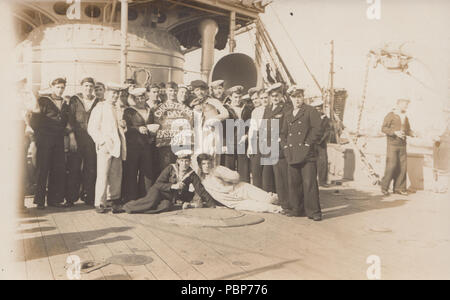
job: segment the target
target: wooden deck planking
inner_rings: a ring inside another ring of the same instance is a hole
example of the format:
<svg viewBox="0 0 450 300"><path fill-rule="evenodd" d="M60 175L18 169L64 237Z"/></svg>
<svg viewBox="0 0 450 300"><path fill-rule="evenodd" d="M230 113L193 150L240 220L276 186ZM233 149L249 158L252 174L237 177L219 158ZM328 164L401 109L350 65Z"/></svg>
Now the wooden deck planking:
<svg viewBox="0 0 450 300"><path fill-rule="evenodd" d="M166 224L162 225L157 222L153 222L146 227L150 231L162 240L187 261L190 263L197 262L201 262L201 264L194 264L195 268L201 272L207 279L214 279L225 276L230 274L239 273L243 271L240 267L234 265L211 247L205 245L202 240L186 231L184 227ZM146 222L149 218L145 216L141 216L141 223L145 218Z"/></svg>
<svg viewBox="0 0 450 300"><path fill-rule="evenodd" d="M181 279L159 256L151 247L134 232L135 229L133 224L128 224L123 220L115 216L109 215L105 218L110 226L133 226L133 228L129 231L127 233L132 239L125 242L128 246L132 252L138 255L146 255L152 257L153 261L149 264L146 265L146 267L157 279L164 280L176 280Z"/></svg>
<svg viewBox="0 0 450 300"><path fill-rule="evenodd" d="M155 260L146 266L132 267L108 266L89 274L81 274L83 279L218 279L366 279L367 264L365 259L372 254L380 256L382 265L382 279L395 279L402 278L417 279L450 278L450 261L446 255L450 250L449 219L441 212L450 210L449 200L429 193L410 195L407 202L395 202L402 197L375 198L366 191L367 199L358 199L358 192L343 190L344 196L335 197L330 193L321 195L324 206L324 222L314 222L305 218L290 218L273 214L257 214L267 219L262 224L232 228L200 228L192 226L181 227L158 221L159 216L143 215L98 215L92 210L51 210L39 211L32 209L19 219L16 248L17 268L23 279L65 279L65 260L70 254L78 255L83 260L100 260L115 254L131 253L149 255ZM383 226L392 231L378 232L371 229ZM350 200L343 200L347 194L357 196ZM203 261L203 265L191 264L195 260Z"/></svg>
<svg viewBox="0 0 450 300"><path fill-rule="evenodd" d="M41 229L42 234L53 273L55 280L63 280L67 279L67 273L65 268L68 255L69 251L66 246L64 241L58 229L56 224L54 223L53 218L49 215L44 219L40 220L37 224ZM55 229L47 230L51 228Z"/></svg>
<svg viewBox="0 0 450 300"><path fill-rule="evenodd" d="M113 239L117 237L117 241L112 241L105 244L111 251L113 255L134 254L133 252L123 240L119 240L122 237L133 239L129 235L131 228L128 230L120 233L114 232L109 233L104 237ZM152 280L156 279L154 275L147 269L145 265L138 266L122 266L132 280ZM110 217L107 215L100 215L93 213L89 214L84 214L86 218L91 225L93 229L102 230L110 228L119 228L125 226L112 226L105 220Z"/></svg>
<svg viewBox="0 0 450 300"><path fill-rule="evenodd" d="M247 273L237 276L242 279L252 278L261 280L266 278L269 273L272 279L291 279L302 278L300 274L287 269L286 265L300 257L288 258L277 254L281 245L275 245L276 250L272 253L266 249L261 248L261 232L253 236L249 236L240 232L241 226L234 228L224 228L216 229L210 228L207 230L199 230L198 236L201 236L204 241L221 252L223 256L233 263L240 264L245 263L243 267ZM245 226L246 229L253 226ZM270 245L273 241L268 241Z"/></svg>
<svg viewBox="0 0 450 300"><path fill-rule="evenodd" d="M249 228L249 232L245 233L250 235L264 232L273 243L266 242L265 249L269 251L277 251L272 245L280 245L279 253L288 258L300 257L301 259L286 267L297 269L309 278L325 278L334 279L338 277L338 274L344 271L347 272L354 269L355 265L354 259L347 256L341 258L340 253L343 248L340 240L335 239L333 235L315 228L316 224L312 220L292 219L285 219L281 216L267 216L268 220L257 230L254 228ZM313 231L313 234L304 233L307 231Z"/></svg>
<svg viewBox="0 0 450 300"><path fill-rule="evenodd" d="M70 255L75 255L79 257L81 261L93 261L94 257L88 248L83 246L82 243L83 240L74 223L71 217L75 214L67 215L53 214L52 218L54 222L58 227L59 231L62 236ZM101 269L88 273L81 273L81 280L91 280L96 279L98 280L105 279Z"/></svg>
<svg viewBox="0 0 450 300"><path fill-rule="evenodd" d="M278 278L291 278L295 277L293 273L280 268L280 263L288 263L280 259L275 259L271 257L263 256L254 253L255 244L250 244L246 247L242 247L240 237L237 235L230 236L229 242L224 243L223 240L224 237L222 232L215 228L176 227L180 232L184 232L189 231L192 236L201 241L204 245L208 245L210 247L230 264L241 262L243 257L251 261L252 267L242 266L238 264L235 266L240 266L241 271L229 275L231 276L215 276L221 278L236 277L250 279L258 279L258 275L255 275L255 269L259 270L259 271L267 269L269 265L274 271ZM152 226L166 226L169 224L159 224L157 219L141 216L143 223L148 223ZM247 241L241 241L246 244L247 244Z"/></svg>
<svg viewBox="0 0 450 300"><path fill-rule="evenodd" d="M25 232L21 234L21 236L24 242L24 248L26 265L27 273L27 279L36 280L53 280L54 278L47 251L44 240L43 238L38 224L34 223L30 223L21 226ZM37 216L30 214L26 220L31 220L35 221Z"/></svg>
<svg viewBox="0 0 450 300"><path fill-rule="evenodd" d="M237 270L232 273L216 275L214 279L221 279L225 278L232 279L242 279L255 280L259 279L257 275L255 275L255 267L250 267L244 264L239 264L238 262L251 260L255 266L257 263L261 268L265 268L269 265L274 265L274 260L267 261L265 257L256 256L246 249L236 249L235 242L228 245L223 242L224 233L216 228L206 227L191 227L187 226L185 227L180 227L180 231L187 235L199 240L204 246L212 249L224 260L229 264L240 268L234 270Z"/></svg>
<svg viewBox="0 0 450 300"><path fill-rule="evenodd" d="M13 250L14 252L12 257L13 261L11 264L11 273L13 277L7 279L23 280L27 280L27 273L26 260L24 240L22 237L22 234L16 234L14 240ZM19 219L16 226L16 231L19 232L24 229L23 225Z"/></svg>
<svg viewBox="0 0 450 300"><path fill-rule="evenodd" d="M103 240L105 233L97 230L92 230L91 226L87 220L84 215L88 213L93 213L92 211L90 212L74 215L73 218L74 223L80 234L82 239L82 243L85 244L92 254L93 258L96 262L103 262L108 258L112 256L111 250L105 245ZM129 280L130 278L127 272L120 266L111 264L101 268L104 278L108 280L121 279Z"/></svg>
<svg viewBox="0 0 450 300"><path fill-rule="evenodd" d="M135 222L130 222L124 219L128 223L130 223L136 226L135 233L145 241L150 244L152 248L161 258L165 262L169 265L171 269L175 271L180 278L184 280L203 280L207 278L202 274L188 262L183 258L176 253L173 249L162 240L155 235L145 226L139 224ZM137 218L139 215L133 215L133 218Z"/></svg>

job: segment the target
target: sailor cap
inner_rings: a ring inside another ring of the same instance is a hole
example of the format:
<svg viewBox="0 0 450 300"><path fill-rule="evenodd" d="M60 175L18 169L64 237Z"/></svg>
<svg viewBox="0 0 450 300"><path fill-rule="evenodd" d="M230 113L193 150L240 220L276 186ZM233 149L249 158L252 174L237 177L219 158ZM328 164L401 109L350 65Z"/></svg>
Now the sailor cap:
<svg viewBox="0 0 450 300"><path fill-rule="evenodd" d="M195 80L193 81L192 81L190 85L191 85L192 89L195 90L196 88L200 88L205 90L209 88L208 87L207 83L201 80Z"/></svg>
<svg viewBox="0 0 450 300"><path fill-rule="evenodd" d="M282 87L283 86L282 83L278 82L279 83L276 83L270 86L267 90L268 93L269 91L269 93L273 91L279 91Z"/></svg>
<svg viewBox="0 0 450 300"><path fill-rule="evenodd" d="M130 90L129 89L129 94L130 94L137 97L140 96L144 95L146 92L146 88L135 88Z"/></svg>
<svg viewBox="0 0 450 300"><path fill-rule="evenodd" d="M314 100L310 105L314 107L322 106L324 104L323 100L319 98L319 99Z"/></svg>
<svg viewBox="0 0 450 300"><path fill-rule="evenodd" d="M261 90L261 88L255 87L251 88L248 90L248 92L249 96L251 97L256 93L260 92Z"/></svg>
<svg viewBox="0 0 450 300"><path fill-rule="evenodd" d="M235 86L234 86L229 89L228 89L227 93L230 95L232 95L234 93L242 94L244 90L244 87L239 85Z"/></svg>
<svg viewBox="0 0 450 300"><path fill-rule="evenodd" d="M105 87L106 90L119 91L127 89L127 87L126 86L115 83L107 83Z"/></svg>
<svg viewBox="0 0 450 300"><path fill-rule="evenodd" d="M182 149L184 150L180 150L175 153L176 157L180 159L187 158L191 158L191 156L193 153L191 150L187 149Z"/></svg>
<svg viewBox="0 0 450 300"><path fill-rule="evenodd" d="M299 94L303 96L304 94L304 90L297 86L298 85L294 85L292 86L287 90L287 94L290 96L292 96L299 95Z"/></svg>
<svg viewBox="0 0 450 300"><path fill-rule="evenodd" d="M224 84L224 80L215 80L217 81L213 81L210 85L213 89L215 87L222 86L223 88Z"/></svg>

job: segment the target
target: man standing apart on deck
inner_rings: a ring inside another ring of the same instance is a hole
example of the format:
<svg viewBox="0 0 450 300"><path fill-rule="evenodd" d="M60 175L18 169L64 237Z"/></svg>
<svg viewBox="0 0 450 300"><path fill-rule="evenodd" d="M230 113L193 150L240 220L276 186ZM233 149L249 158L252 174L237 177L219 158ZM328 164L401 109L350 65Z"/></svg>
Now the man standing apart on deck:
<svg viewBox="0 0 450 300"><path fill-rule="evenodd" d="M94 206L95 196L96 166L96 151L95 144L87 130L89 120L91 112L98 102L94 94L95 80L88 76L81 81L82 92L75 95L70 99L69 108L69 124L73 131L69 136L69 141L71 153L68 159L68 165L69 175L67 197L67 205L71 206L79 199L80 186L81 182L83 191L82 190L81 198L87 205Z"/></svg>
<svg viewBox="0 0 450 300"><path fill-rule="evenodd" d="M94 141L96 146L97 156L97 175L95 189L95 204L98 213L103 213L107 212L107 201L112 201L113 214L117 210L121 196L122 168L122 160L126 160L126 142L124 130L126 125L122 119L122 115L117 104L121 90L125 88L116 84L109 84L106 88L106 99L97 105L92 111L88 127L88 132Z"/></svg>
<svg viewBox="0 0 450 300"><path fill-rule="evenodd" d="M314 148L322 136L322 120L318 111L311 106L304 103L304 91L294 86L288 90L292 101L293 108L286 112L281 131L281 143L288 165L289 204L290 210L286 211L286 215L298 217L305 216L316 221L322 221L322 216L319 198L319 192L317 178L317 169L316 164L317 154Z"/></svg>
<svg viewBox="0 0 450 300"><path fill-rule="evenodd" d="M395 194L407 195L407 148L407 136L416 137L412 130L406 113L410 100L406 99L398 99L396 108L387 114L382 125L382 132L386 134L387 138L387 143L386 164L385 173L381 183L381 190L384 196L389 195L389 189L391 181L393 180L393 190Z"/></svg>

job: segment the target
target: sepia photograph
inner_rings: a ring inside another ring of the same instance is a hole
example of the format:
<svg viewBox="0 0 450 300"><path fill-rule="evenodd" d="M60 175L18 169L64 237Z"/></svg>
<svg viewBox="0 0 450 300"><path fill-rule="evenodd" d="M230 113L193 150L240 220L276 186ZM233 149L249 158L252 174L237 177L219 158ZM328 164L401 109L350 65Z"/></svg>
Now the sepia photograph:
<svg viewBox="0 0 450 300"><path fill-rule="evenodd" d="M450 280L450 7L449 0L39 0L0 0L1 165L0 254L0 280L168 280L172 296L275 296L280 290L273 281L310 280Z"/></svg>

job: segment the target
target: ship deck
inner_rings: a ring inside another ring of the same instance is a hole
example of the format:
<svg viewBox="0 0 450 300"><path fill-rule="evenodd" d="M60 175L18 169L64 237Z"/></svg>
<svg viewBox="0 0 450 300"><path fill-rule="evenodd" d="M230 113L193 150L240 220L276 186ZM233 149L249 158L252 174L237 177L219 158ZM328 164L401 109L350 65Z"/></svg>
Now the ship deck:
<svg viewBox="0 0 450 300"><path fill-rule="evenodd" d="M360 187L353 183L321 190L321 200L324 216L323 222L314 222L305 218L290 218L282 215L247 213L262 216L266 220L260 224L226 228L210 227L182 226L161 222L158 215L100 215L80 203L72 209L48 209L40 211L31 207L31 199L27 199L28 212L21 215L18 220L15 240L17 246L15 267L17 279L67 279L67 257L76 254L82 261L91 260L100 262L114 255L126 254L145 255L154 260L146 265L126 266L111 264L90 273L80 275L82 280L95 279L103 280L120 279L208 279L367 279L367 271L371 264L367 260L370 255L378 255L381 263L381 279L450 279L450 220L448 216L450 205L448 194L438 194L422 191L407 196L393 195L383 198L375 187Z"/></svg>

